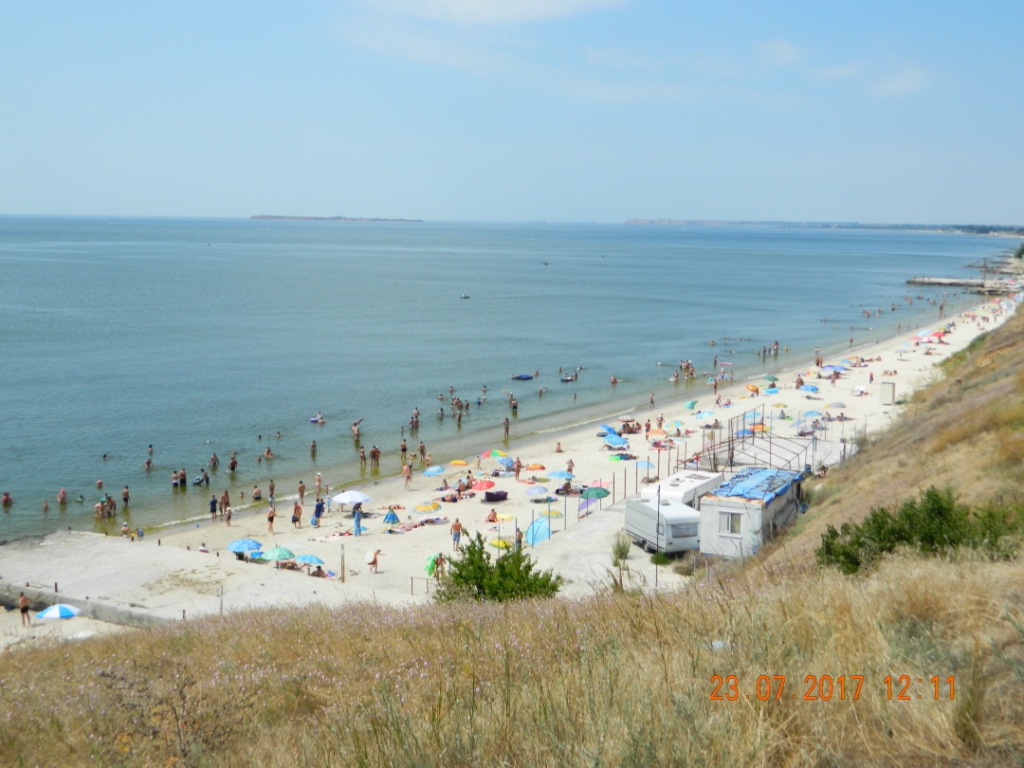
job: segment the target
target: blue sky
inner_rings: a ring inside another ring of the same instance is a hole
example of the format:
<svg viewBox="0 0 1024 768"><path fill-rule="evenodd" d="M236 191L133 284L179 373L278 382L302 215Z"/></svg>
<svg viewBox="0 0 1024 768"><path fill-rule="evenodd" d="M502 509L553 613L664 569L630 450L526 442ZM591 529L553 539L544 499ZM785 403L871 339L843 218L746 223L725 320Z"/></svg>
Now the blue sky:
<svg viewBox="0 0 1024 768"><path fill-rule="evenodd" d="M1000 223L1024 224L1024 44L1024 2L703 2L647 0L335 0L331 2L62 2L0 4L0 214L246 216L257 213L406 217L445 220L621 221L630 218Z"/></svg>

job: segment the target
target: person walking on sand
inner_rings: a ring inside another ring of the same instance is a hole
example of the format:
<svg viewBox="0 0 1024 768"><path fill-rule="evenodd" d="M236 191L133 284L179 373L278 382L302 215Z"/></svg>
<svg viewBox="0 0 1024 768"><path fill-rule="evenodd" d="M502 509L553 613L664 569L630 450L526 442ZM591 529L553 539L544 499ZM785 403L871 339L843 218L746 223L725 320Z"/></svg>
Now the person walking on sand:
<svg viewBox="0 0 1024 768"><path fill-rule="evenodd" d="M272 503L268 510L267 515L268 529L268 533L273 534L274 532L273 528L274 522L276 515L276 511L275 507Z"/></svg>
<svg viewBox="0 0 1024 768"><path fill-rule="evenodd" d="M30 599L22 592L19 593L18 605L21 617L21 626L31 626L31 619L29 615Z"/></svg>
<svg viewBox="0 0 1024 768"><path fill-rule="evenodd" d="M655 408L655 394L651 393L649 400L649 409L652 410Z"/></svg>
<svg viewBox="0 0 1024 768"><path fill-rule="evenodd" d="M513 465L513 469L516 481L520 480L520 474L523 467L524 466L519 457L517 457Z"/></svg>
<svg viewBox="0 0 1024 768"><path fill-rule="evenodd" d="M570 458L567 463L567 471L571 474L573 473L575 465L573 460Z"/></svg>
<svg viewBox="0 0 1024 768"><path fill-rule="evenodd" d="M368 553L366 558L370 574L371 573L378 573L379 562L379 558L382 554L381 550L378 549Z"/></svg>
<svg viewBox="0 0 1024 768"><path fill-rule="evenodd" d="M322 480L321 474L318 472L315 477L315 494L318 498L321 494Z"/></svg>
<svg viewBox="0 0 1024 768"><path fill-rule="evenodd" d="M355 536L361 536L362 526L361 527L362 514L361 503L356 503L353 507L354 533Z"/></svg>
<svg viewBox="0 0 1024 768"><path fill-rule="evenodd" d="M301 520L303 508L301 503L297 502L294 506L291 520L293 527L297 528L301 528Z"/></svg>
<svg viewBox="0 0 1024 768"><path fill-rule="evenodd" d="M304 482L300 480L298 487L299 505L304 506L304 496L306 489Z"/></svg>
<svg viewBox="0 0 1024 768"><path fill-rule="evenodd" d="M458 551L459 549L463 526L457 517L450 529L453 543L453 550Z"/></svg>
<svg viewBox="0 0 1024 768"><path fill-rule="evenodd" d="M219 510L222 514L226 508L230 503L229 491L225 490L220 499L220 503Z"/></svg>
<svg viewBox="0 0 1024 768"><path fill-rule="evenodd" d="M215 495L211 495L209 503L209 511L211 515L211 522L215 522L219 506L218 502Z"/></svg>
<svg viewBox="0 0 1024 768"><path fill-rule="evenodd" d="M224 514L226 525L227 527L231 527L232 509L229 505L225 510Z"/></svg>
<svg viewBox="0 0 1024 768"><path fill-rule="evenodd" d="M402 473L404 480L404 484L405 490L409 490L410 488L412 473L412 468L410 464L406 463L407 464L403 464Z"/></svg>

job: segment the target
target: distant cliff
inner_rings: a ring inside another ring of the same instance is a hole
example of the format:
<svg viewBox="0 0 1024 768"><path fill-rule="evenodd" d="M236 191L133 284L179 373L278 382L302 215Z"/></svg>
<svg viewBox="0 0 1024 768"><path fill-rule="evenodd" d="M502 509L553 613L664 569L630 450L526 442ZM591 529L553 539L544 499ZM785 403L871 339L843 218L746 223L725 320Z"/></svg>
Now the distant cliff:
<svg viewBox="0 0 1024 768"><path fill-rule="evenodd" d="M332 221L355 222L391 222L414 223L422 223L422 220L415 219L393 218L347 217L341 216L326 217L304 216L272 215L255 215L250 218L256 220L293 221Z"/></svg>

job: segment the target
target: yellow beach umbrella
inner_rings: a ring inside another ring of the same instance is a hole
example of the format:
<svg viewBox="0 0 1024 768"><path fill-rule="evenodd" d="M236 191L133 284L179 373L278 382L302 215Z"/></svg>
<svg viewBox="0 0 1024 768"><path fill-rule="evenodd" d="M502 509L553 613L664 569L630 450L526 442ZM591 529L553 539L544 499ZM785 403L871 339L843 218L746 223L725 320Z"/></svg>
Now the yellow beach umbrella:
<svg viewBox="0 0 1024 768"><path fill-rule="evenodd" d="M420 504L415 507L416 511L421 512L430 512L435 511L441 508L441 505L435 501L431 501Z"/></svg>
<svg viewBox="0 0 1024 768"><path fill-rule="evenodd" d="M454 460L450 462L449 461L450 466L467 466L467 462L463 460Z"/></svg>

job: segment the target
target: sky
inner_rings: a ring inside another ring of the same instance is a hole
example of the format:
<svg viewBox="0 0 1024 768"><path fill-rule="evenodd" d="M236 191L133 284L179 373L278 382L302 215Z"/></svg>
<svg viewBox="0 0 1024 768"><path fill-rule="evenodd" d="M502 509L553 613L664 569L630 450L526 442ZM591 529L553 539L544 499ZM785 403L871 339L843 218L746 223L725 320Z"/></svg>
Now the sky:
<svg viewBox="0 0 1024 768"><path fill-rule="evenodd" d="M393 217L454 221L620 222L630 218L1024 224L1024 2L968 2L665 0L388 0L75 2L55 0L44 3L0 3L0 214L244 217L256 214Z"/></svg>

